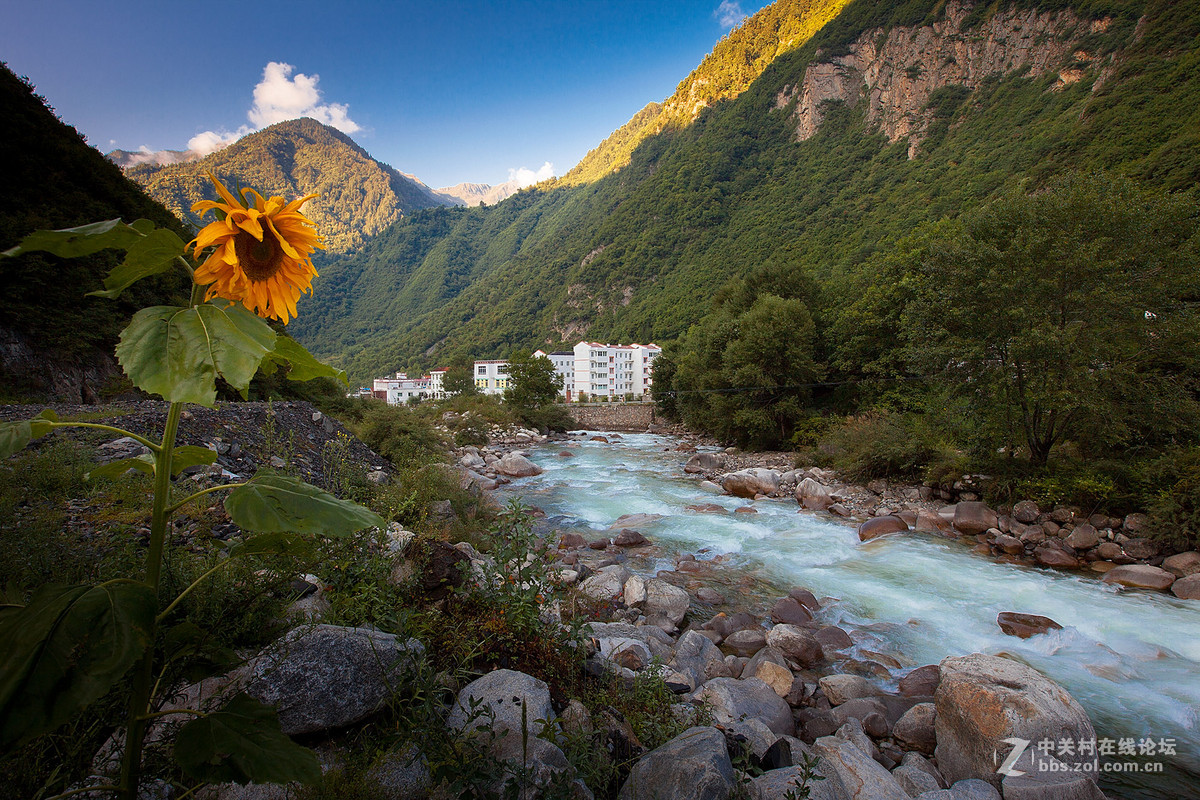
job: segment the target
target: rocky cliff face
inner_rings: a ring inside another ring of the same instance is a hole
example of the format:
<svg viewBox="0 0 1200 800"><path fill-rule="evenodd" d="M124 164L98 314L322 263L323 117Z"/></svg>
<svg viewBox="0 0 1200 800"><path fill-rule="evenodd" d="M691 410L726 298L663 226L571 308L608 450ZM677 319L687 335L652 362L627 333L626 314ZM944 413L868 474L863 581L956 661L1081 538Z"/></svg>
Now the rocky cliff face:
<svg viewBox="0 0 1200 800"><path fill-rule="evenodd" d="M1084 21L1068 11L1056 12L1011 9L999 12L978 26L964 27L971 8L959 2L948 5L944 19L932 25L868 31L851 43L847 54L809 64L799 85L788 85L776 96L776 109L794 106L797 139L804 140L816 134L823 117L823 104L837 100L852 106L868 102L867 118L892 142L908 138L910 158L915 157L930 120L927 106L931 95L940 87L959 86L974 90L985 78L1027 69L1033 75L1058 72L1056 89L1079 80L1095 57L1077 47L1081 38L1091 32L1104 31L1109 20Z"/></svg>

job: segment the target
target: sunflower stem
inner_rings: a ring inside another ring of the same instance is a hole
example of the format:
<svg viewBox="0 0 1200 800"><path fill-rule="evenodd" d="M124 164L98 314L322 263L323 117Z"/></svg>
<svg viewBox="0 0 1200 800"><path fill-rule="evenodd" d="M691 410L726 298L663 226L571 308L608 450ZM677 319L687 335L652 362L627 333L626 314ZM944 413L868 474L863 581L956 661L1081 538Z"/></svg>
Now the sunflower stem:
<svg viewBox="0 0 1200 800"><path fill-rule="evenodd" d="M119 796L124 800L137 800L141 771L143 743L146 727L146 716L150 708L154 678L154 642L157 625L157 619L151 625L148 644L134 673L134 684L127 717L125 749L123 755ZM145 581L157 594L165 545L167 522L170 514L168 506L173 448L183 407L183 403L175 402L170 405L161 443L155 457L155 480L150 543L145 566Z"/></svg>

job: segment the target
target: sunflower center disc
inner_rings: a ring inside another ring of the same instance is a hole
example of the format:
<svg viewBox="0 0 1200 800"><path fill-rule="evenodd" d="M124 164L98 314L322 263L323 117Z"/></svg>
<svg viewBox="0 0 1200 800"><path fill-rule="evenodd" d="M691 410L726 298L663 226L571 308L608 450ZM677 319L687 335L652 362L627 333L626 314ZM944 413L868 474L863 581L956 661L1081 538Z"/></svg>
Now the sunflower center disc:
<svg viewBox="0 0 1200 800"><path fill-rule="evenodd" d="M274 236L265 230L262 242L246 231L241 231L234 237L235 251L242 270L251 281L260 282L267 280L279 271L285 254Z"/></svg>

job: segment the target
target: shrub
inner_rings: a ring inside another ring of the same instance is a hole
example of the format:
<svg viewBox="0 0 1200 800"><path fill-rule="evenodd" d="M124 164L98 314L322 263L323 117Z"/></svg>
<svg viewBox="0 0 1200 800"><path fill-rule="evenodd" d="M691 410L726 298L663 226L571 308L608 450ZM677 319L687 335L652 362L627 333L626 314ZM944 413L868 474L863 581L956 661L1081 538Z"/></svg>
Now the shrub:
<svg viewBox="0 0 1200 800"><path fill-rule="evenodd" d="M877 478L920 479L932 462L956 459L957 455L951 446L938 435L921 415L878 411L851 418L830 431L822 445L832 453L835 466L849 479L860 482Z"/></svg>

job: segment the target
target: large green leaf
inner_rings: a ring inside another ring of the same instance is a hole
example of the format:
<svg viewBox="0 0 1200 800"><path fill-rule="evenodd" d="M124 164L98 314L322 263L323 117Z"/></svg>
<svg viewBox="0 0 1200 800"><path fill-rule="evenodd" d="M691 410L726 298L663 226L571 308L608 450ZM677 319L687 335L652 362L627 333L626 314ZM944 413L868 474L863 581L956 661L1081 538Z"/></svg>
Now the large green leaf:
<svg viewBox="0 0 1200 800"><path fill-rule="evenodd" d="M133 383L140 388L172 402L190 402L212 407L216 397L216 376L220 377L244 395L263 358L274 349L276 334L265 321L236 305L222 306L204 304L193 308L154 306L139 311L122 333L116 349L118 360Z"/></svg>
<svg viewBox="0 0 1200 800"><path fill-rule="evenodd" d="M33 251L45 251L61 257L75 257L92 254L105 249L127 249L144 237L144 220L139 220L132 226L124 224L119 218L72 228L55 230L40 230L26 236L19 245L0 254L4 256L14 256Z"/></svg>
<svg viewBox="0 0 1200 800"><path fill-rule="evenodd" d="M229 558L254 555L306 555L312 552L313 538L299 534L276 532L254 536L234 545L228 552Z"/></svg>
<svg viewBox="0 0 1200 800"><path fill-rule="evenodd" d="M238 694L222 710L191 720L180 728L176 738L175 757L185 773L194 779L214 783L286 783L290 782L313 783L321 777L320 765L313 751L298 745L282 732L274 709L244 694Z"/></svg>
<svg viewBox="0 0 1200 800"><path fill-rule="evenodd" d="M188 467L199 465L212 465L217 459L218 455L216 451L206 447L194 446L178 446L173 449L171 468L173 475L177 475Z"/></svg>
<svg viewBox="0 0 1200 800"><path fill-rule="evenodd" d="M348 385L348 378L345 372L320 362L295 340L285 336L279 336L276 341L275 348L264 363L264 370L271 374L274 370L274 364L289 364L291 368L287 374L288 380L305 381L320 377L330 377Z"/></svg>
<svg viewBox="0 0 1200 800"><path fill-rule="evenodd" d="M234 523L244 529L264 533L305 533L344 536L367 527L384 527L383 519L365 507L338 498L298 479L261 470L250 482L234 489L227 497L224 505Z"/></svg>
<svg viewBox="0 0 1200 800"><path fill-rule="evenodd" d="M103 696L135 663L151 640L157 605L154 591L144 583L118 579L95 587L50 585L42 587L27 606L0 614L0 745L6 746L56 728L84 707Z"/></svg>
<svg viewBox="0 0 1200 800"><path fill-rule="evenodd" d="M57 421L57 416L53 411L46 409L34 419L0 423L0 461L25 448L31 440L42 436L50 432L53 427L52 423Z"/></svg>
<svg viewBox="0 0 1200 800"><path fill-rule="evenodd" d="M117 460L97 467L86 473L85 477L89 480L101 477L110 478L117 478L125 474L128 470L133 469L152 476L155 474L155 460L153 455L147 453L138 456Z"/></svg>
<svg viewBox="0 0 1200 800"><path fill-rule="evenodd" d="M94 291L87 294L113 299L119 296L121 292L138 280L165 271L185 252L185 244L174 232L167 229L155 229L143 238L132 243L128 248L123 263L111 271L104 281L105 289Z"/></svg>

